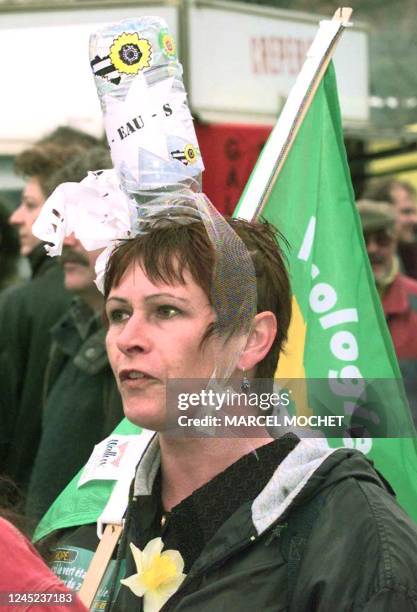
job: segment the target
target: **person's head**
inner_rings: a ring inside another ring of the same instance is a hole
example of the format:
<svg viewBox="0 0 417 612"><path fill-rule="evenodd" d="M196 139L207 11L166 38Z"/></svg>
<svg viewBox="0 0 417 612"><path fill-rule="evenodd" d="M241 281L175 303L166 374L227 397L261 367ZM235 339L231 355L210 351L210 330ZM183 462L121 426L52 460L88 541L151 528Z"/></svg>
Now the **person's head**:
<svg viewBox="0 0 417 612"><path fill-rule="evenodd" d="M93 147L103 146L103 143L98 139L92 135L84 131L68 126L59 126L35 143L39 145L51 144L68 147L77 147L84 150L87 150Z"/></svg>
<svg viewBox="0 0 417 612"><path fill-rule="evenodd" d="M390 277L393 267L394 257L397 245L395 223L396 225L396 215L391 204L383 202L376 202L368 200L361 200L356 203L361 219L366 247L375 278L377 284L384 284L385 280Z"/></svg>
<svg viewBox="0 0 417 612"><path fill-rule="evenodd" d="M2 201L0 201L0 289L15 274L19 257L20 246L18 236L14 227L10 226L9 221L8 223L10 212L9 207Z"/></svg>
<svg viewBox="0 0 417 612"><path fill-rule="evenodd" d="M67 290L85 299L93 306L97 305L102 301L96 299L99 295L95 285L95 263L102 249L94 251L87 251L73 234L72 234L65 238L62 252L61 261L64 267L65 277L65 285ZM50 177L47 184L48 192L53 192L61 183L70 182L79 182L86 177L89 171L93 171L111 168L112 162L108 149L100 146L91 148L78 154L73 157Z"/></svg>
<svg viewBox="0 0 417 612"><path fill-rule="evenodd" d="M108 263L105 279L106 314L108 322L107 347L110 361L123 398L126 415L134 422L152 429L160 427L165 415L165 389L168 379L209 379L216 368L218 359L230 358L236 366L236 378L243 371L259 378L273 378L280 352L286 339L291 313L291 295L289 282L282 255L276 239L276 231L267 223L252 223L230 218L228 222L250 252L256 273L257 297L257 312L239 355L229 353L234 339L216 325L219 319L214 308L212 280L216 262L216 253L202 222L156 228L144 235L122 243L114 252ZM233 337L248 329L247 322L242 321L240 330L234 325ZM239 270L237 265L235 281L239 282ZM222 256L228 256L222 249Z"/></svg>
<svg viewBox="0 0 417 612"><path fill-rule="evenodd" d="M416 191L410 183L393 179L389 179L377 182L369 187L365 197L376 201L382 201L392 204L395 208L397 216L396 227L397 225L397 236L399 241L407 243L414 242L417 236L417 206Z"/></svg>
<svg viewBox="0 0 417 612"><path fill-rule="evenodd" d="M31 229L46 199L50 194L48 183L51 176L72 156L79 153L79 147L62 147L53 143L43 145L37 145L20 153L15 159L15 171L26 179L26 183L22 193L21 203L11 215L9 219L10 224L17 228L19 235L21 255L28 256L41 241L33 235Z"/></svg>

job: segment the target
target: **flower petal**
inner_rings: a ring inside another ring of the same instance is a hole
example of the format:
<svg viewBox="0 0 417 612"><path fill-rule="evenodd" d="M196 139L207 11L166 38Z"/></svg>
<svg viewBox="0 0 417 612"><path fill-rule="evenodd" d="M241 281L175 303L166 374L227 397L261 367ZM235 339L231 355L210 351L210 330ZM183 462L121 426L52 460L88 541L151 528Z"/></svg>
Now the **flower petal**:
<svg viewBox="0 0 417 612"><path fill-rule="evenodd" d="M157 589L146 592L144 598L144 612L158 612L160 609L178 589L186 577L185 573L180 575L165 583ZM148 601L148 607L145 605Z"/></svg>
<svg viewBox="0 0 417 612"><path fill-rule="evenodd" d="M177 591L185 579L187 575L182 573L177 576L169 581L160 586L158 590L161 594L165 594L168 598Z"/></svg>
<svg viewBox="0 0 417 612"><path fill-rule="evenodd" d="M142 557L143 569L148 568L153 561L156 556L160 555L162 550L164 546L162 539L159 537L153 539L147 544L142 552Z"/></svg>
<svg viewBox="0 0 417 612"><path fill-rule="evenodd" d="M160 589L151 591L147 591L144 596L144 604L143 608L144 612L158 612L169 598L170 594L167 595L165 592L160 593Z"/></svg>
<svg viewBox="0 0 417 612"><path fill-rule="evenodd" d="M142 598L147 588L143 585L141 578L137 573L127 578L120 580L121 584L130 588L135 595Z"/></svg>
<svg viewBox="0 0 417 612"><path fill-rule="evenodd" d="M143 554L141 550L132 543L130 543L130 547L132 555L136 565L137 573L140 574L143 572L143 567L144 563Z"/></svg>
<svg viewBox="0 0 417 612"><path fill-rule="evenodd" d="M171 559L175 565L175 566L177 573L182 573L184 568L184 560L180 552L176 550L167 550L162 553L161 557L167 557Z"/></svg>

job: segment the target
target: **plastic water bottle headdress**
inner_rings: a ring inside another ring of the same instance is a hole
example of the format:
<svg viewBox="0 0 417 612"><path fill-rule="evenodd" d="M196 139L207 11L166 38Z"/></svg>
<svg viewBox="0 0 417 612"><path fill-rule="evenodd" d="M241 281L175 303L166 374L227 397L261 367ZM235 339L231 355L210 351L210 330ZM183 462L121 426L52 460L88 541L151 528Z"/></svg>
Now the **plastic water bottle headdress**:
<svg viewBox="0 0 417 612"><path fill-rule="evenodd" d="M73 232L87 250L106 248L97 261L97 285L101 288L106 262L118 240L140 235L161 222L186 224L195 221L203 222L215 252L215 266L212 285L212 300L220 327L225 330L248 329L256 311L256 279L252 260L244 244L201 191L201 175L204 168L182 80L182 68L177 58L175 43L164 21L156 17L145 17L112 24L92 35L90 42L90 61L102 108L106 133L115 169L91 173L80 183L67 183L59 186L48 200L34 228L38 236L45 241L50 255L61 254L63 238Z"/></svg>
<svg viewBox="0 0 417 612"><path fill-rule="evenodd" d="M201 186L201 174L204 169L182 80L182 68L177 58L175 43L164 21L155 17L144 17L138 20L128 20L112 25L92 35L90 42L90 59L103 112L105 127L115 169L125 190L140 204L147 203L152 195L158 199L171 192L179 193L183 187L198 192Z"/></svg>

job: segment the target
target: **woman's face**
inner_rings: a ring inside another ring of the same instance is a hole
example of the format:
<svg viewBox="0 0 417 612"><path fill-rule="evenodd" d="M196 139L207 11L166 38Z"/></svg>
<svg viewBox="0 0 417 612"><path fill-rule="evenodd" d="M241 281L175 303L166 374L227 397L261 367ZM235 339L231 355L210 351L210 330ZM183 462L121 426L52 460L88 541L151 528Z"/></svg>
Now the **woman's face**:
<svg viewBox="0 0 417 612"><path fill-rule="evenodd" d="M165 387L169 379L189 379L194 378L209 379L213 372L220 344L219 339L209 338L202 346L201 341L208 327L215 319L213 310L205 293L194 281L188 271L184 272L185 285L154 284L146 276L139 264L133 263L126 271L118 286L112 288L106 302L106 312L109 322L106 344L110 362L122 396L125 414L129 420L147 429L158 430L163 428L166 411L165 402Z"/></svg>

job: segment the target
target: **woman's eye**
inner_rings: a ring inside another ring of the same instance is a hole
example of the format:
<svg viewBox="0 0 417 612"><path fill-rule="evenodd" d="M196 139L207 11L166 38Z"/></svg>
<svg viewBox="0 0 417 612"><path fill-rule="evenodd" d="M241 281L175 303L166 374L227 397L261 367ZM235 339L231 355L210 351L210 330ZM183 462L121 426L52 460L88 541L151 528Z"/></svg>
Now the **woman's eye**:
<svg viewBox="0 0 417 612"><path fill-rule="evenodd" d="M182 311L176 307L169 305L161 305L156 308L156 313L158 317L164 319L168 319L172 318L177 315L182 314Z"/></svg>
<svg viewBox="0 0 417 612"><path fill-rule="evenodd" d="M118 309L117 309L110 311L107 315L110 323L120 323L128 319L130 315L127 311Z"/></svg>
<svg viewBox="0 0 417 612"><path fill-rule="evenodd" d="M39 207L40 209L40 205L36 203L30 202L26 202L26 207L29 211L33 211L38 209Z"/></svg>

